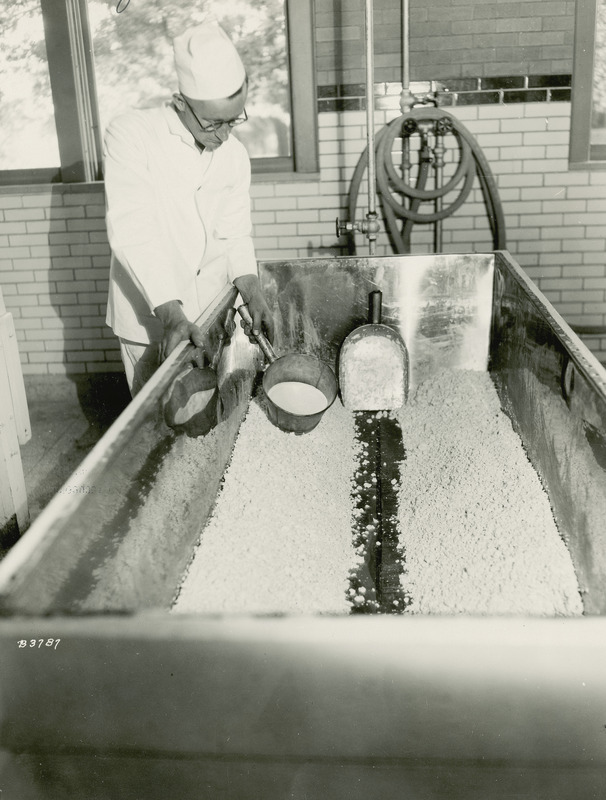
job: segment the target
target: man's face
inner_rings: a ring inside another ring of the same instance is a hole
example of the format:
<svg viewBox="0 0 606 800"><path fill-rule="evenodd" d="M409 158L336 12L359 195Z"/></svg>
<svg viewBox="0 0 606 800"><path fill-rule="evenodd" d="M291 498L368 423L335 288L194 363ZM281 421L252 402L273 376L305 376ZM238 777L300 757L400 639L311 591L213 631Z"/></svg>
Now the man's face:
<svg viewBox="0 0 606 800"><path fill-rule="evenodd" d="M181 119L199 144L211 151L217 149L229 136L231 132L231 124L245 115L244 109L247 96L247 86L245 85L236 95L229 98L214 100L195 100L179 95L175 95L175 104L180 113Z"/></svg>

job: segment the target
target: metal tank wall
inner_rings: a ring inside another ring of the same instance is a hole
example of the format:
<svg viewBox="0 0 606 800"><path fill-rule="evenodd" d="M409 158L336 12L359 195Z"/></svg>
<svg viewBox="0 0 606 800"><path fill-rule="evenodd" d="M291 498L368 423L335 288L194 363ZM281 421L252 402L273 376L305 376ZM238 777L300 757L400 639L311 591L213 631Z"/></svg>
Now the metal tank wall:
<svg viewBox="0 0 606 800"><path fill-rule="evenodd" d="M490 370L502 402L523 442L527 455L538 473L549 496L558 528L569 549L578 579L586 614L606 614L606 371L507 253L497 253L492 321Z"/></svg>
<svg viewBox="0 0 606 800"><path fill-rule="evenodd" d="M162 415L162 398L167 386L188 359L187 347L168 361L124 412L0 567L0 601L7 610L31 613L132 611L169 606L198 536L210 512L242 418L246 410L256 372L255 351L241 335L226 349L221 384L226 408L220 426L193 444L167 428ZM260 264L260 274L276 323L276 353L309 352L336 368L340 346L347 333L367 320L369 292L379 287L383 292L383 322L399 329L409 349L411 387L444 366L486 370L488 359L494 256L493 255L327 259L308 259ZM227 291L201 325L211 341L235 295ZM169 493L154 491L160 481Z"/></svg>
<svg viewBox="0 0 606 800"><path fill-rule="evenodd" d="M279 618L175 616L165 612L198 531L208 513L248 401L257 365L249 348L229 345L228 411L222 428L201 445L202 461L213 463L204 481L182 480L184 451L167 429L160 413L163 393L188 356L187 348L163 366L66 485L75 491L60 493L0 566L0 789L23 800L57 800L64 797L229 798L399 798L404 795L450 799L525 797L534 800L559 800L605 794L606 619L488 619L392 616ZM545 485L585 586L590 613L604 611L598 590L602 566L599 514L594 518L587 501L604 502L602 434L605 420L603 374L505 253L471 256L271 262L260 269L278 324L277 349L308 349L334 363L342 337L366 318L367 293L378 285L385 291L385 322L398 325L410 348L413 384L444 364L490 371ZM153 482L170 466L175 501L162 516L153 502ZM210 340L234 296L227 293L201 322Z"/></svg>

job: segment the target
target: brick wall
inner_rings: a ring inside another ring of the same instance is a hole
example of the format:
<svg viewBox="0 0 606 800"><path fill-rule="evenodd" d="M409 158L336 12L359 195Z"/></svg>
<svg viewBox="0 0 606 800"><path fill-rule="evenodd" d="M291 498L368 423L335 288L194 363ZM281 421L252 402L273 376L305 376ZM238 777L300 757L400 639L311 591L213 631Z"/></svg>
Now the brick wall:
<svg viewBox="0 0 606 800"><path fill-rule="evenodd" d="M0 280L7 308L13 314L25 374L57 374L105 371L120 368L120 359L113 335L105 325L104 320L108 281L109 249L107 242L103 185L85 186L53 186L22 189L4 189L0 194Z"/></svg>
<svg viewBox="0 0 606 800"><path fill-rule="evenodd" d="M425 81L443 78L571 73L575 4L572 0L529 0L525 2L508 2L501 0L410 0L410 67L412 80ZM364 1L337 3L333 0L316 0L317 73L319 86L359 83L365 81ZM377 81L402 81L402 29L401 0L374 0L375 77Z"/></svg>
<svg viewBox="0 0 606 800"><path fill-rule="evenodd" d="M568 142L570 123L570 103L560 102L456 107L449 109L474 135L491 165L499 190L505 218L508 250L571 325L606 325L606 172L568 171ZM345 242L336 238L333 222L337 216L347 220L346 199L353 171L365 144L365 112L348 111L319 114L321 180L301 186L294 184L257 184L253 189L255 216L262 223L255 225L257 248L261 258L305 257L343 254ZM477 188L469 199L443 226L443 251L448 252L479 252L492 250L492 239L481 196ZM413 233L412 252L432 251L432 226L416 226ZM606 337L586 337L586 344L606 363ZM363 219L367 209L367 189L364 181L359 196L358 219ZM377 129L398 115L395 110L376 111ZM392 252L384 232L377 241L377 255ZM369 253L366 238L357 233L358 253Z"/></svg>
<svg viewBox="0 0 606 800"><path fill-rule="evenodd" d="M569 171L567 162L570 119L570 80L574 2L533 0L525 3L484 0L411 0L411 67L414 81L442 80L449 91L442 99L478 140L495 173L505 214L508 249L571 324L602 325L606 323L606 245L603 221L606 208L606 172ZM104 323L109 257L104 218L103 184L0 189L0 281L8 310L14 315L25 374L80 373L121 369L116 341ZM347 193L355 166L365 145L364 80L364 4L316 0L316 19L319 98L320 176L310 180L255 179L252 190L256 250L260 259L283 259L344 253L345 240L336 240L334 218L346 219ZM375 0L375 37L377 93L376 123L379 128L398 114L401 73L400 0ZM444 223L444 250L451 252L491 250L491 240L478 190L455 216ZM431 250L431 232L427 227L414 229L413 253ZM606 363L606 336L587 338L587 343ZM368 203L363 185L358 218L364 217ZM389 252L384 234L376 252ZM367 252L365 239L358 237L360 252Z"/></svg>
<svg viewBox="0 0 606 800"><path fill-rule="evenodd" d="M602 325L606 323L606 172L568 171L569 102L454 107L450 109L475 135L495 174L505 214L508 249L570 324ZM115 339L104 323L109 251L105 230L102 185L83 187L58 187L0 193L0 280L8 309L14 315L25 374L94 372L121 368ZM346 241L336 239L334 218L346 219L346 198L352 174L365 143L365 113L357 111L319 114L321 173L319 179L304 181L256 180L253 186L253 218L258 258L262 259L342 255ZM468 252L492 250L490 233L478 191L444 226L444 251ZM431 230L426 226L414 229L413 253L431 250ZM592 337L586 342L606 362L606 339ZM396 110L376 111L377 128L398 115ZM361 187L358 218L363 218L368 205L365 185ZM377 254L391 252L384 233L378 241ZM366 239L358 235L359 253L368 253Z"/></svg>

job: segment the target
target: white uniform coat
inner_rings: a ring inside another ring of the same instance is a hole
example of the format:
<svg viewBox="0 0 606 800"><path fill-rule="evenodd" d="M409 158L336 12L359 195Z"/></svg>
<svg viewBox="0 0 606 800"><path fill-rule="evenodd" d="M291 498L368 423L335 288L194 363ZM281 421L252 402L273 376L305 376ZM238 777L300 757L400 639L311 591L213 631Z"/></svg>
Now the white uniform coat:
<svg viewBox="0 0 606 800"><path fill-rule="evenodd" d="M108 235L112 253L107 323L119 337L140 343L161 340L162 326L152 309L170 300L179 300L188 319L193 322L230 280L245 274L256 274L257 266L251 235L250 200L250 161L244 146L232 136L215 151L200 151L172 107L134 111L119 116L110 124L105 137L105 179Z"/></svg>

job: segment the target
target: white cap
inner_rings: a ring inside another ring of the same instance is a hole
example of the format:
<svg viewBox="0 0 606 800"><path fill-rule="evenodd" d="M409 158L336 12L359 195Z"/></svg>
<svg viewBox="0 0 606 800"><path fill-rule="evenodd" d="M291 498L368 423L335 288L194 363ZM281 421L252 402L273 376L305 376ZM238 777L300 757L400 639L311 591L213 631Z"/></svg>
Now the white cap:
<svg viewBox="0 0 606 800"><path fill-rule="evenodd" d="M196 100L211 100L227 98L238 91L245 82L246 71L237 51L225 32L217 23L206 23L191 29L176 37L173 42L175 62L180 92L189 98Z"/></svg>

